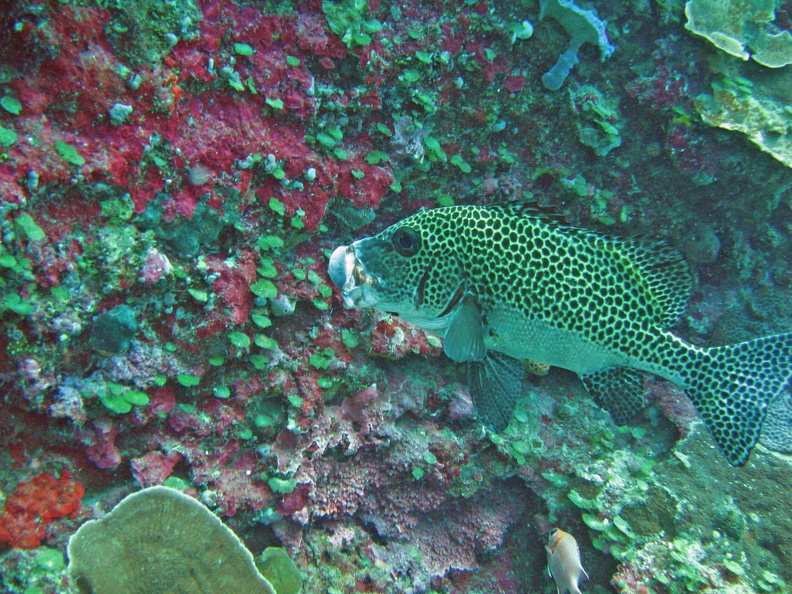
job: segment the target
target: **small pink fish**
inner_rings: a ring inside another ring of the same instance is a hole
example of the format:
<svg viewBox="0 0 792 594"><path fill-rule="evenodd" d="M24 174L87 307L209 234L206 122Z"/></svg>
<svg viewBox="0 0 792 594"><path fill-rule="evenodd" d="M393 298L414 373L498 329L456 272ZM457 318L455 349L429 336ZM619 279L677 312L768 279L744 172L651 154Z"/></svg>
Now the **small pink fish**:
<svg viewBox="0 0 792 594"><path fill-rule="evenodd" d="M582 566L581 560L577 543L572 535L558 528L551 530L548 543L545 547L548 554L548 571L551 577L555 580L558 594L580 594L579 583L582 576L589 580L588 575Z"/></svg>

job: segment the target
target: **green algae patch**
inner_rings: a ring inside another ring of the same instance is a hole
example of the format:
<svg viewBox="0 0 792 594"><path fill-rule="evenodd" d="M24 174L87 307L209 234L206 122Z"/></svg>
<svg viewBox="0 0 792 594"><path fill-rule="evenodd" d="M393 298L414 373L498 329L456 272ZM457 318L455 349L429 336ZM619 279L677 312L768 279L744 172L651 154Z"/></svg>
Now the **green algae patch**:
<svg viewBox="0 0 792 594"><path fill-rule="evenodd" d="M251 343L250 337L246 334L242 332L231 332L228 336L229 340L234 346L241 349L245 349L249 347Z"/></svg>
<svg viewBox="0 0 792 594"><path fill-rule="evenodd" d="M44 231L33 219L28 213L22 213L17 217L15 221L29 241L40 241L47 238Z"/></svg>
<svg viewBox="0 0 792 594"><path fill-rule="evenodd" d="M259 279L256 283L250 286L250 292L259 297L264 298L273 298L277 296L278 292L276 285L270 281L265 279Z"/></svg>
<svg viewBox="0 0 792 594"><path fill-rule="evenodd" d="M18 99L7 95L0 99L0 107L9 112L15 115L20 115L22 107Z"/></svg>
<svg viewBox="0 0 792 594"><path fill-rule="evenodd" d="M200 377L189 374L179 373L177 376L177 382L185 387L192 387L197 386L200 382Z"/></svg>
<svg viewBox="0 0 792 594"><path fill-rule="evenodd" d="M73 165L80 166L84 165L86 162L85 158L81 156L76 148L68 144L61 141L55 141L55 148L62 159Z"/></svg>
<svg viewBox="0 0 792 594"><path fill-rule="evenodd" d="M238 43L234 43L234 51L237 55L246 56L250 56L255 53L255 49L250 45L246 43L242 43L236 42Z"/></svg>
<svg viewBox="0 0 792 594"><path fill-rule="evenodd" d="M284 479L276 477L271 477L268 481L268 485L273 492L284 494L288 494L294 491L297 484L297 478Z"/></svg>
<svg viewBox="0 0 792 594"><path fill-rule="evenodd" d="M266 316L261 314L256 314L251 314L251 318L255 325L263 329L267 328L272 326L272 322L270 318Z"/></svg>
<svg viewBox="0 0 792 594"><path fill-rule="evenodd" d="M280 547L267 547L256 561L256 565L261 574L270 582L275 590L279 594L300 594L302 587L302 577L298 568L284 548Z"/></svg>
<svg viewBox="0 0 792 594"><path fill-rule="evenodd" d="M106 408L111 411L118 414L125 414L131 411L134 406L146 406L149 402L149 398L146 393L135 389L127 389L124 385L109 382L107 386L107 391L99 395L99 399Z"/></svg>
<svg viewBox="0 0 792 594"><path fill-rule="evenodd" d="M365 46L372 42L371 34L381 31L384 26L378 21L368 18L368 4L366 0L344 0L337 2L325 0L322 4L322 8L329 27L349 48L358 45Z"/></svg>
<svg viewBox="0 0 792 594"><path fill-rule="evenodd" d="M36 558L36 562L40 568L50 572L58 572L64 569L66 565L64 555L58 550L47 547L40 547Z"/></svg>
<svg viewBox="0 0 792 594"><path fill-rule="evenodd" d="M13 131L4 127L0 126L0 144L6 147L9 147L16 143L18 137L16 133Z"/></svg>

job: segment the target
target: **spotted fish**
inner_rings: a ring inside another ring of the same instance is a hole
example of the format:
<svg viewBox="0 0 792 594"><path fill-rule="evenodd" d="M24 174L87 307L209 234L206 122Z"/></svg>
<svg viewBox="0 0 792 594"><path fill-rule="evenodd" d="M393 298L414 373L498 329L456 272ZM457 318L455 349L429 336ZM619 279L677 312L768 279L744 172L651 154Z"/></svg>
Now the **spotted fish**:
<svg viewBox="0 0 792 594"><path fill-rule="evenodd" d="M335 249L329 262L329 275L341 291L345 308L370 307L390 313L444 338L444 351L453 361L468 363L471 393L481 421L498 433L507 426L522 386L523 360L570 369L579 375L590 394L622 425L644 406L644 371L659 376L684 388L719 447L732 465L743 465L758 440L768 406L792 379L792 334L773 335L733 345L705 348L690 344L669 331L685 309L691 290L691 277L681 254L663 244L607 236L571 226L533 206L512 203L487 206L456 206L420 211L375 235Z"/></svg>
<svg viewBox="0 0 792 594"><path fill-rule="evenodd" d="M574 536L556 527L550 533L548 543L545 547L548 557L548 573L556 582L557 594L581 594L579 583L581 578L590 579L582 565L578 546Z"/></svg>

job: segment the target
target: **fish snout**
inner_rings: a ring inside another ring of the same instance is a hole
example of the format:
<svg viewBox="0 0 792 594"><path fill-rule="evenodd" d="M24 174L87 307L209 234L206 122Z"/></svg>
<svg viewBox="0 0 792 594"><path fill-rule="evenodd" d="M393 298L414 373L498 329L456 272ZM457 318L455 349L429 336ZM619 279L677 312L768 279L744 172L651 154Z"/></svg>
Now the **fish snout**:
<svg viewBox="0 0 792 594"><path fill-rule="evenodd" d="M365 273L362 266L356 257L354 245L349 246L340 246L333 251L328 266L328 274L333 283L340 289L344 302L344 307L348 309L367 306L376 301L376 297L373 288L374 280Z"/></svg>

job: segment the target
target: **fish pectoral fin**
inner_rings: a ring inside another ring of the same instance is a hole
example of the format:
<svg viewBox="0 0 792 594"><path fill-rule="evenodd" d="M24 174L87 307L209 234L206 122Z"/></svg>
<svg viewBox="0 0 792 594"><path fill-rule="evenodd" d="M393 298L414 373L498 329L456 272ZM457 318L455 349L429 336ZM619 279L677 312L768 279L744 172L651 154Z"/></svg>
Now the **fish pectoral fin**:
<svg viewBox="0 0 792 594"><path fill-rule="evenodd" d="M625 425L638 413L645 407L644 392L644 375L639 371L625 367L612 367L604 370L580 376L587 390L599 406L608 411L617 425Z"/></svg>
<svg viewBox="0 0 792 594"><path fill-rule="evenodd" d="M522 380L524 371L522 362L514 358L498 353L489 353L483 361L469 363L469 380L472 399L480 419L484 425L497 433L501 432L507 427L515 408L517 399L522 391Z"/></svg>
<svg viewBox="0 0 792 594"><path fill-rule="evenodd" d="M458 363L476 361L481 361L487 356L487 349L485 343L484 328L480 310L471 297L465 297L460 305L447 330L444 339L444 351L449 358Z"/></svg>

